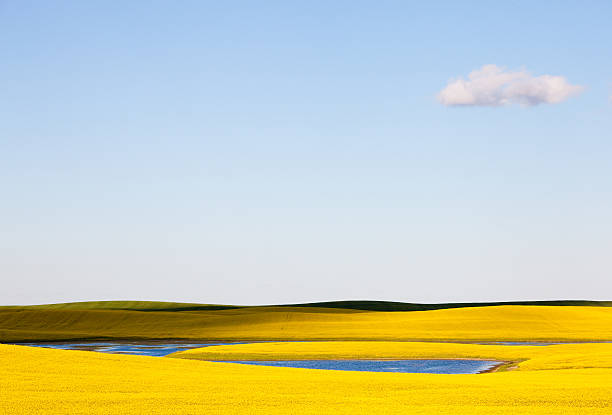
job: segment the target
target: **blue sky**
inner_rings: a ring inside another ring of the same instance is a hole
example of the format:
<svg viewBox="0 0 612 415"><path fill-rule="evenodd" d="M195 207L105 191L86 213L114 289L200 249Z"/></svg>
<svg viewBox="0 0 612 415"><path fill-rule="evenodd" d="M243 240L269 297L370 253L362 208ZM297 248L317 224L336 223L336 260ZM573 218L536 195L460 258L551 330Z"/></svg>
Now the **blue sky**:
<svg viewBox="0 0 612 415"><path fill-rule="evenodd" d="M98 299L145 299L252 304L358 298L421 302L575 298L612 299L612 102L612 3L606 1L493 4L489 2L306 2L150 2L0 1L0 275L7 288L0 292L0 303L13 304ZM558 102L527 106L517 104L444 106L437 97L445 87L486 65L497 65L505 73L526 73L530 80L550 74L584 90Z"/></svg>

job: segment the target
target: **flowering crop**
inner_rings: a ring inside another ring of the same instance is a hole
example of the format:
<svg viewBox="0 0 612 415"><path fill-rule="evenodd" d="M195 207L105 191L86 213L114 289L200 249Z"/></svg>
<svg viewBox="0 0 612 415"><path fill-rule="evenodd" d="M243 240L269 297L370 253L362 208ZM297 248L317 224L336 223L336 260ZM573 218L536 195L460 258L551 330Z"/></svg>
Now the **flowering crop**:
<svg viewBox="0 0 612 415"><path fill-rule="evenodd" d="M608 361L607 368L539 370L547 367L478 375L447 375L347 372L255 366L156 357L112 355L90 352L55 350L20 346L0 345L0 414L288 414L322 414L329 413L352 414L533 414L609 414L612 403L612 372ZM601 363L588 347L582 354L583 358L594 357L592 365L596 367ZM541 347L554 357L554 346ZM580 354L577 345L573 353ZM514 346L504 346L511 351Z"/></svg>
<svg viewBox="0 0 612 415"><path fill-rule="evenodd" d="M153 312L94 310L89 311L57 310L0 311L0 339L29 336L35 339L97 336L120 337L173 337L219 339L312 339L318 342L271 343L217 346L174 354L169 358L102 354L94 352L57 350L0 344L0 414L325 414L522 414L609 414L612 406L612 343L588 343L545 346L506 346L432 342L432 340L612 340L612 308L503 306L415 312L361 312L318 309L265 308L176 312ZM474 375L451 375L351 372L256 366L213 362L202 360L309 359L316 358L478 358L511 362L499 372ZM429 342L386 341L420 339Z"/></svg>
<svg viewBox="0 0 612 415"><path fill-rule="evenodd" d="M612 307L538 306L495 306L407 312L367 312L351 310L297 307L259 307L239 309L164 312L147 312L127 310L17 309L0 309L0 340L4 342L98 338L173 338L219 340L488 340L612 340Z"/></svg>

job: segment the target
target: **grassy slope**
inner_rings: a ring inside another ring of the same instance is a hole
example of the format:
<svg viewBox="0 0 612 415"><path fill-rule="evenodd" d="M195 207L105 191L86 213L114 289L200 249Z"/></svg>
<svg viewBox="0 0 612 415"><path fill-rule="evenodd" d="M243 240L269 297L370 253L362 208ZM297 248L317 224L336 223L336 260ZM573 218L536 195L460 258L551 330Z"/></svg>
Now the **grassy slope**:
<svg viewBox="0 0 612 415"><path fill-rule="evenodd" d="M132 310L64 309L0 309L0 342L105 338L176 338L214 340L612 340L612 307L491 306L408 312L372 312L316 307L252 307L218 310L174 311L145 312Z"/></svg>
<svg viewBox="0 0 612 415"><path fill-rule="evenodd" d="M348 372L266 367L139 356L108 355L94 352L64 351L20 346L0 345L0 362L11 362L0 366L0 413L20 414L55 413L86 414L132 414L153 413L176 414L283 414L287 413L314 414L334 413L343 414L478 414L608 414L612 403L612 369L525 370L481 375L438 375ZM571 358L568 353L562 354L564 362ZM586 353L586 357L601 356Z"/></svg>
<svg viewBox="0 0 612 415"><path fill-rule="evenodd" d="M78 302L20 306L0 306L0 311L5 310L102 310L118 310L141 311L169 311L167 312L180 311L215 310L239 308L239 306L191 303L165 302L153 301L87 301L83 302Z"/></svg>

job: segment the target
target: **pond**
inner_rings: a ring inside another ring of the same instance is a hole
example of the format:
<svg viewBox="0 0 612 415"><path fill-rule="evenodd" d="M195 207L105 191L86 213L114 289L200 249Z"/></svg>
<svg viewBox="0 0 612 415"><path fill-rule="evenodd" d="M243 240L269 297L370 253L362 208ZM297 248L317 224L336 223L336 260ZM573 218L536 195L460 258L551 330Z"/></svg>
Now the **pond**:
<svg viewBox="0 0 612 415"><path fill-rule="evenodd" d="M453 359L413 359L409 360L310 360L256 361L232 361L228 363L300 368L351 371L414 373L455 374L469 374L485 372L501 363L496 361ZM171 341L115 341L111 342L59 342L37 343L20 343L23 345L68 350L82 350L108 353L154 356L166 356L172 353L195 348L220 345L226 345L245 344L245 342L193 342Z"/></svg>
<svg viewBox="0 0 612 415"><path fill-rule="evenodd" d="M293 360L289 361L285 360L281 361L234 361L225 363L236 363L254 365L331 370L354 371L381 372L412 373L451 374L472 374L485 372L502 363L497 361L450 359L416 359L414 360Z"/></svg>

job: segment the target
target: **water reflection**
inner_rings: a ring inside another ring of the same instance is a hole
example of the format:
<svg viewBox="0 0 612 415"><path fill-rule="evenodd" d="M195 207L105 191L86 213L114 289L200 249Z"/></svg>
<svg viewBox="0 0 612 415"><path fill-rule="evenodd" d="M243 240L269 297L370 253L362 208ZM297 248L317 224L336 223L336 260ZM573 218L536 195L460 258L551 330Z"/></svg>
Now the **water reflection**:
<svg viewBox="0 0 612 415"><path fill-rule="evenodd" d="M151 356L165 356L175 352L202 347L221 345L240 344L246 344L243 342L207 342L203 343L193 342L162 342L149 341L145 342L90 342L68 343L51 342L47 343L23 343L20 345L51 348L55 349L72 350L81 350L101 352L106 353L127 354Z"/></svg>
<svg viewBox="0 0 612 415"><path fill-rule="evenodd" d="M265 361L233 361L228 363L236 363L254 365L331 370L381 372L412 373L453 374L472 374L485 372L502 363L497 361L446 359L420 359L416 360L319 360Z"/></svg>

